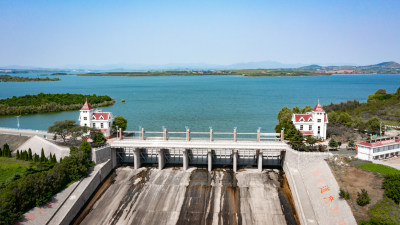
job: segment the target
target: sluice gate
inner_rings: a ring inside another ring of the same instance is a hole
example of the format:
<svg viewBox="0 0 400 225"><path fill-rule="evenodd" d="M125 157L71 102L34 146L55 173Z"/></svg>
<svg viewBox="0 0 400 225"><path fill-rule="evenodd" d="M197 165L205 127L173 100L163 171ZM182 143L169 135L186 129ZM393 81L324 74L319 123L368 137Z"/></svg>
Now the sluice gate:
<svg viewBox="0 0 400 225"><path fill-rule="evenodd" d="M214 133L210 130L209 137L201 139L200 138L192 139L188 136L188 131L186 137L182 138L167 138L167 131L162 132L163 138L152 137L144 138L144 132L142 131L140 136L136 138L127 138L117 140L111 143L111 147L116 153L119 164L129 163L133 163L135 168L139 168L143 165L152 166L157 165L160 170L167 165L181 165L185 171L190 166L206 166L210 172L213 167L231 167L235 172L240 167L257 167L261 171L264 166L281 166L283 161L285 151L288 147L282 140L281 134L277 133L255 133L256 139L237 140L238 133L232 133L234 138L230 140L213 138ZM253 133L245 133L248 135Z"/></svg>

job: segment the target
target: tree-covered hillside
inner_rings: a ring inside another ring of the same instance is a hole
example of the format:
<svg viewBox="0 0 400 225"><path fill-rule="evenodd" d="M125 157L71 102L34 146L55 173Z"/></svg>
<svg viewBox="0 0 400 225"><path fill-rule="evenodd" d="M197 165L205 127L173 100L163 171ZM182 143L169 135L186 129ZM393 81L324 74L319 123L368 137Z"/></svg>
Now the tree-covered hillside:
<svg viewBox="0 0 400 225"><path fill-rule="evenodd" d="M114 104L114 102L110 96L85 95L79 94L47 94L42 93L35 95L27 95L18 97L14 97L0 100L0 115L17 115L38 113L55 112L63 111L74 110L80 109L86 100L94 107L98 107L107 106Z"/></svg>

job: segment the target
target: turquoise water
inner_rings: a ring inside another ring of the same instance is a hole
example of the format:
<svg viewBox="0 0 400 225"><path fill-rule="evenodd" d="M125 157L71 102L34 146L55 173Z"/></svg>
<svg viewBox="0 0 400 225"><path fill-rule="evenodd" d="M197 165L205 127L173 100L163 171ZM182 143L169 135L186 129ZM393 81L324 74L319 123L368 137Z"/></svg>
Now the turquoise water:
<svg viewBox="0 0 400 225"><path fill-rule="evenodd" d="M142 126L147 130L160 130L163 125L169 130L184 131L185 126L189 126L192 131L207 131L210 125L217 131L229 131L237 126L239 132L255 132L259 126L263 132L272 132L277 120L277 112L284 106L295 106L316 105L318 98L322 105L356 99L362 101L366 101L368 95L380 88L385 88L389 92L394 92L400 85L400 75L336 75L332 76L304 77L243 77L239 76L147 77L93 77L59 76L62 80L54 82L16 82L0 83L0 98L41 93L76 93L87 94L108 95L117 100L115 105L103 108L104 111L111 111L116 116L121 115L128 119L128 130L138 130L138 126ZM20 117L20 128L35 129L46 130L55 120L78 119L79 111L32 115ZM0 117L0 127L17 127L17 117ZM37 76L37 74L24 74L28 76ZM125 99L127 103L121 103L121 99Z"/></svg>

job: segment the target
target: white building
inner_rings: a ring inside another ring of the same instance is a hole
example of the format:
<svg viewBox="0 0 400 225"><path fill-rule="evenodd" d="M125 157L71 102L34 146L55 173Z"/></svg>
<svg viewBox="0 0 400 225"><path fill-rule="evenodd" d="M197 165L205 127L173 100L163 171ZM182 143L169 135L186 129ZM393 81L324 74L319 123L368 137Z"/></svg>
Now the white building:
<svg viewBox="0 0 400 225"><path fill-rule="evenodd" d="M305 114L293 114L292 117L292 121L296 128L298 130L304 135L310 135L316 137L323 138L321 139L326 140L326 135L328 120L327 115L318 101L317 105L316 105L312 111L313 112L308 112Z"/></svg>
<svg viewBox="0 0 400 225"><path fill-rule="evenodd" d="M94 128L98 129L103 133L105 137L110 137L112 133L112 128L113 116L111 112L102 112L101 110L97 110L95 111L91 105L86 101L80 111L79 122L80 120L80 126L85 126Z"/></svg>
<svg viewBox="0 0 400 225"><path fill-rule="evenodd" d="M383 137L385 138L380 138L371 140L357 144L357 158L364 160L376 160L388 158L395 156L400 156L400 138L398 137Z"/></svg>

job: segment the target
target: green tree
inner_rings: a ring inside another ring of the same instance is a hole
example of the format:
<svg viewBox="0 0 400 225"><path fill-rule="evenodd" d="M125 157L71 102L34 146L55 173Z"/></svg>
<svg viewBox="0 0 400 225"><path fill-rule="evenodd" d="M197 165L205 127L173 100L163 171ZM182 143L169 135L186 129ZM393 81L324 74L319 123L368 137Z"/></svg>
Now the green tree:
<svg viewBox="0 0 400 225"><path fill-rule="evenodd" d="M285 106L286 107L284 107L279 111L278 116L277 118L279 122L290 122L292 117L293 112L289 108Z"/></svg>
<svg viewBox="0 0 400 225"><path fill-rule="evenodd" d="M301 113L301 111L299 107L297 106L295 107L294 108L293 106L292 113L299 114Z"/></svg>
<svg viewBox="0 0 400 225"><path fill-rule="evenodd" d="M355 147L355 145L354 140L350 140L347 146L349 149L354 149Z"/></svg>
<svg viewBox="0 0 400 225"><path fill-rule="evenodd" d="M20 155L19 150L17 150L16 157L16 159L20 159Z"/></svg>
<svg viewBox="0 0 400 225"><path fill-rule="evenodd" d="M45 162L46 158L44 153L44 149L42 147L41 151L40 162Z"/></svg>
<svg viewBox="0 0 400 225"><path fill-rule="evenodd" d="M311 149L312 150L316 149L314 148L316 143L319 141L320 141L320 140L311 136L306 136L306 143L310 145Z"/></svg>
<svg viewBox="0 0 400 225"><path fill-rule="evenodd" d="M361 206L367 205L370 202L370 198L367 191L364 189L362 189L360 194L358 191L357 196L358 196L357 199L357 204Z"/></svg>
<svg viewBox="0 0 400 225"><path fill-rule="evenodd" d="M3 157L11 157L11 151L8 144L6 142L3 146Z"/></svg>
<svg viewBox="0 0 400 225"><path fill-rule="evenodd" d="M338 146L338 144L335 139L331 138L328 144L329 147L336 149Z"/></svg>
<svg viewBox="0 0 400 225"><path fill-rule="evenodd" d="M39 162L40 160L39 155L35 153L34 156L34 162Z"/></svg>
<svg viewBox="0 0 400 225"><path fill-rule="evenodd" d="M312 112L313 108L310 106L308 105L304 107L301 111L301 113L306 114L304 113L311 112Z"/></svg>
<svg viewBox="0 0 400 225"><path fill-rule="evenodd" d="M122 131L125 131L127 127L127 119L125 119L125 118L121 116L117 116L116 118L115 116L112 126L112 128L114 132L117 132L117 130L116 126L118 126L118 130L120 127Z"/></svg>
<svg viewBox="0 0 400 225"><path fill-rule="evenodd" d="M385 196L386 196L393 200L398 204L400 203L400 175L387 175L383 183L383 186L385 190Z"/></svg>
<svg viewBox="0 0 400 225"><path fill-rule="evenodd" d="M72 155L76 153L76 151L77 153L79 149L78 148L74 146L70 146L70 155Z"/></svg>
<svg viewBox="0 0 400 225"><path fill-rule="evenodd" d="M91 155L91 150L92 150L90 145L87 141L83 141L80 146L80 148L89 158Z"/></svg>
<svg viewBox="0 0 400 225"><path fill-rule="evenodd" d="M4 156L3 155L3 152L0 146L0 157Z"/></svg>
<svg viewBox="0 0 400 225"><path fill-rule="evenodd" d="M92 141L91 145L95 147L101 146L105 144L106 143L106 139L101 131L97 130L95 130L95 129L91 131L90 134Z"/></svg>
<svg viewBox="0 0 400 225"><path fill-rule="evenodd" d="M48 132L51 133L57 134L57 135L61 136L65 144L66 140L66 137L68 133L75 125L75 120L65 120L63 121L55 121L53 125L48 128Z"/></svg>
<svg viewBox="0 0 400 225"><path fill-rule="evenodd" d="M28 151L28 160L31 161L33 160L33 157L31 148L29 148Z"/></svg>
<svg viewBox="0 0 400 225"><path fill-rule="evenodd" d="M380 129L380 119L378 117L374 117L370 119L366 122L366 126L368 130L374 133L379 133Z"/></svg>

